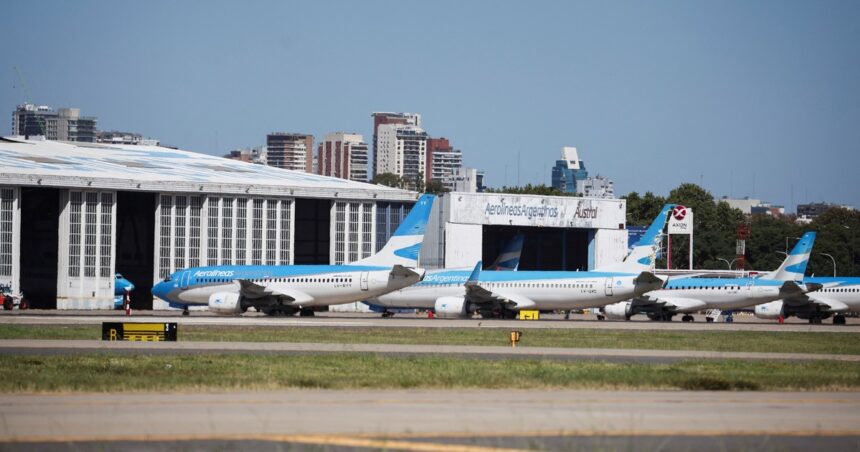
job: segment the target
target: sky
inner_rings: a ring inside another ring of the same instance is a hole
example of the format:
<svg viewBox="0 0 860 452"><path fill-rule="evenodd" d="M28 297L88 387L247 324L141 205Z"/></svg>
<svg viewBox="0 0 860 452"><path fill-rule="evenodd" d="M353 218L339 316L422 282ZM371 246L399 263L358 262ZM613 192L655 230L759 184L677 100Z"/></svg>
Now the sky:
<svg viewBox="0 0 860 452"><path fill-rule="evenodd" d="M463 152L465 165L485 171L487 186L550 183L551 168L564 146L576 146L590 173L612 178L618 195L650 191L663 196L683 182L699 183L715 196L755 197L794 209L797 203L824 201L860 205L860 16L859 1L480 1L271 1L146 1L5 2L0 20L3 59L0 65L0 109L8 114L2 134L10 134L12 110L25 101L57 107L75 107L98 119L99 129L137 132L176 147L220 155L236 148L265 145L265 134L275 131L310 133L319 139L333 131L352 131L372 141L372 111L419 112L430 136L447 138Z"/></svg>

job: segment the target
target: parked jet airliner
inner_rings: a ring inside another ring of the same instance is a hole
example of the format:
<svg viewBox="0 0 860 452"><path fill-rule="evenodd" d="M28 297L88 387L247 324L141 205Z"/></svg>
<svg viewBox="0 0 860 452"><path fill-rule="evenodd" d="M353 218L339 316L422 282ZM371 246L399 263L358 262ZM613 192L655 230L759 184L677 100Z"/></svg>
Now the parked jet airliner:
<svg viewBox="0 0 860 452"><path fill-rule="evenodd" d="M815 283L799 284L807 264L815 238L815 232L807 232L800 240L780 267L766 277L722 278L702 278L688 277L669 280L665 288L647 293L633 300L606 306L604 312L608 318L619 319L627 319L638 313L645 313L653 320L671 320L675 314L684 314L682 321L694 321L690 313L713 308L724 310L739 309L788 297L796 296L820 289L822 285Z"/></svg>
<svg viewBox="0 0 860 452"><path fill-rule="evenodd" d="M516 271L518 268L524 241L524 235L519 233L506 243L502 250L493 263L487 267L488 270L503 271ZM369 301L365 301L372 311L377 312L381 312L383 317L387 318L392 316L397 312L401 310L413 310L413 308L401 306L400 307L388 306L378 306ZM434 275L452 270L453 269L438 269L436 270L428 270L425 277L433 279Z"/></svg>
<svg viewBox="0 0 860 452"><path fill-rule="evenodd" d="M384 247L377 254L350 264L340 265L294 265L266 266L228 265L192 268L175 272L153 287L153 294L175 306L182 306L187 314L188 305L207 305L211 311L222 314L236 314L253 307L269 315L285 314L290 315L300 311L302 315L312 315L314 307L360 301L414 284L424 277L425 271L417 267L417 261L435 195L426 194L421 197Z"/></svg>
<svg viewBox="0 0 860 452"><path fill-rule="evenodd" d="M808 319L809 323L818 324L824 319L833 316L833 324L837 325L846 323L845 314L851 312L860 312L860 277L807 277L802 280L807 284L820 284L824 287L817 292L798 295L769 303L757 305L754 310L756 317L764 319L777 319L781 316L785 317L796 316L803 319Z"/></svg>
<svg viewBox="0 0 860 452"><path fill-rule="evenodd" d="M633 297L662 286L663 281L650 272L667 218L674 205L666 205L624 261L591 271L480 271L480 263L472 270L444 270L430 274L420 283L375 298L367 302L380 306L434 309L438 317L466 317L477 310L484 316L500 315L513 318L517 311L525 309L563 310L597 307Z"/></svg>

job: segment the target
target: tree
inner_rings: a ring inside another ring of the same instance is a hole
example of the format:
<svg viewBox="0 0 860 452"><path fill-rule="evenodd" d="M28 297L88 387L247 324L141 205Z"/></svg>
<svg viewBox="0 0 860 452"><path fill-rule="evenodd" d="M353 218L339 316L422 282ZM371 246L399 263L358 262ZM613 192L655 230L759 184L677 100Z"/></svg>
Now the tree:
<svg viewBox="0 0 860 452"><path fill-rule="evenodd" d="M380 173L375 176L373 180L373 184L383 185L396 188L404 188L405 184L403 179L401 176L391 173Z"/></svg>
<svg viewBox="0 0 860 452"><path fill-rule="evenodd" d="M435 194L449 192L450 190L446 187L438 180L432 180L427 182L424 188L424 193L433 193Z"/></svg>
<svg viewBox="0 0 860 452"><path fill-rule="evenodd" d="M528 184L523 187L509 187L505 186L497 189L491 188L487 188L484 192L491 193L523 194L550 196L572 196L575 194L562 191L558 189L544 185L545 184L536 185Z"/></svg>
<svg viewBox="0 0 860 452"><path fill-rule="evenodd" d="M743 213L723 202L717 203L709 192L696 184L685 183L670 192L667 202L682 205L693 210L694 218L694 238L693 263L694 268L704 268L709 269L724 268L725 264L717 259L722 258L731 261L736 252L735 243L738 228L744 220ZM689 236L684 236L673 237L673 261L676 256L686 256L689 245Z"/></svg>
<svg viewBox="0 0 860 452"><path fill-rule="evenodd" d="M834 207L814 219L808 226L808 230L817 231L817 236L807 271L807 275L832 276L834 263L829 257L821 255L825 253L831 255L835 261L837 276L857 276L860 272L860 211Z"/></svg>
<svg viewBox="0 0 860 452"><path fill-rule="evenodd" d="M627 204L627 224L637 226L648 226L660 211L661 207L667 203L664 197L654 195L650 190L642 197L636 192L632 192L625 197Z"/></svg>

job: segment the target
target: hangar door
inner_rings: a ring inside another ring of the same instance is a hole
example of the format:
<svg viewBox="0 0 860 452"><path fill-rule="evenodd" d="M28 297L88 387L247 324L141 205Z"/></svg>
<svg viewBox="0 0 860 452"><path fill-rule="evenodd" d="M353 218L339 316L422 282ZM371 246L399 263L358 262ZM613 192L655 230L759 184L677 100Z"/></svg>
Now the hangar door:
<svg viewBox="0 0 860 452"><path fill-rule="evenodd" d="M503 247L519 232L524 233L524 239L519 270L547 270L583 271L588 270L590 234L588 229L537 227L519 227L495 225L483 225L483 234L482 258L484 265L490 265L500 253Z"/></svg>
<svg viewBox="0 0 860 452"><path fill-rule="evenodd" d="M113 308L114 288L114 265L115 221L116 214L115 191L103 191L63 190L61 200L62 210L59 223L60 236L59 259L61 271L58 276L57 309L109 309Z"/></svg>

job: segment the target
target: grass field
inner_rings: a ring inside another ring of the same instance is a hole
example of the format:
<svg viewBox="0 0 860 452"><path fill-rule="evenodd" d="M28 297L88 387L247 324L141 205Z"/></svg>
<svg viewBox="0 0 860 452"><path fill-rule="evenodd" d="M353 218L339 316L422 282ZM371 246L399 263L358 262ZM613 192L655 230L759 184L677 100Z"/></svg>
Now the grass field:
<svg viewBox="0 0 860 452"><path fill-rule="evenodd" d="M854 335L819 332L690 331L593 330L589 329L532 329L524 331L520 346L547 347L723 351L854 354L860 354L860 341ZM395 328L296 327L222 326L194 326L182 325L179 329L179 340L187 341L362 343L397 344L462 345L508 345L509 330L497 328ZM0 325L0 339L101 339L100 325L64 326L24 325Z"/></svg>
<svg viewBox="0 0 860 452"><path fill-rule="evenodd" d="M3 392L68 392L155 391L268 390L292 388L319 388L342 389L369 388L483 388L489 389L562 388L607 389L620 388L710 390L860 390L860 364L839 362L709 361L692 360L669 364L627 364L603 362L536 360L490 360L438 357L389 357L370 354L344 353L319 355L246 355L224 354L196 355L144 355L0 356L0 378L5 382Z"/></svg>

